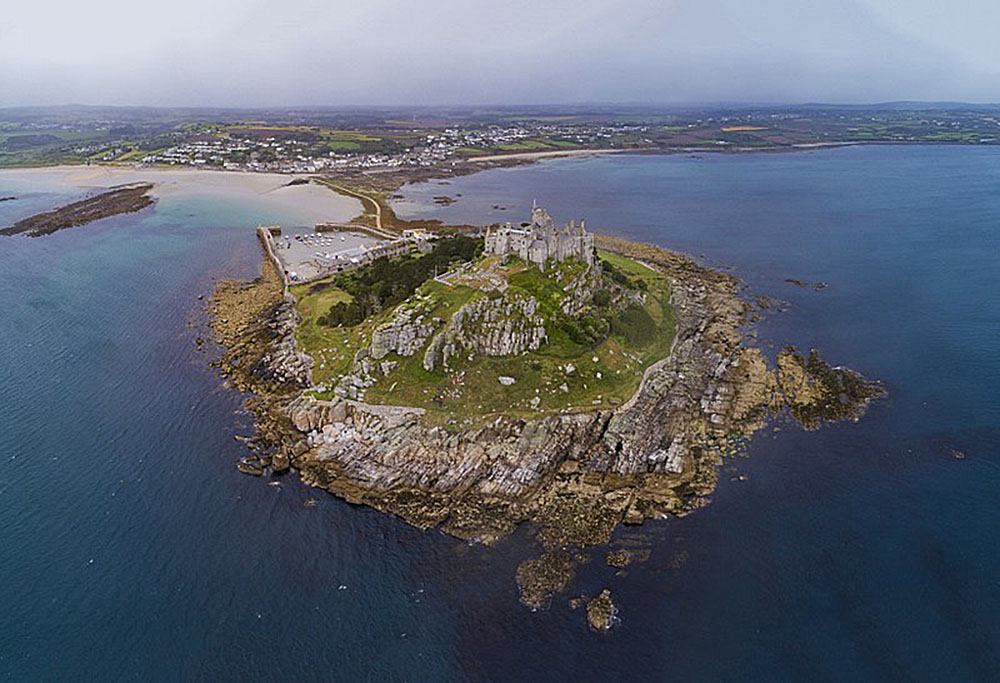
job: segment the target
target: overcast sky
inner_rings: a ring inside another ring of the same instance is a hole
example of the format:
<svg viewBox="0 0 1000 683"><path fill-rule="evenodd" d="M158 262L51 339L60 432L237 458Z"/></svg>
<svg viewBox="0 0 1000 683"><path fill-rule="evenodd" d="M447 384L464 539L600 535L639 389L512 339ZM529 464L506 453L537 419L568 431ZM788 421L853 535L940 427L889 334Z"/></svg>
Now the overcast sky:
<svg viewBox="0 0 1000 683"><path fill-rule="evenodd" d="M664 103L715 102L874 102L905 99L1000 102L1000 0L983 0L433 0L160 0L4 0L0 16L0 106L61 103L231 106L621 102Z"/></svg>

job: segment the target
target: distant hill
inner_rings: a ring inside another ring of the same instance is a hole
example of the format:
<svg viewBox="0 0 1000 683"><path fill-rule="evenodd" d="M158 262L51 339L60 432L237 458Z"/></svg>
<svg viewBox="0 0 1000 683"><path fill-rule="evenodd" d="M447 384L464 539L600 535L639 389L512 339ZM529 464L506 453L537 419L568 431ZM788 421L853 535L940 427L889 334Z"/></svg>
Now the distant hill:
<svg viewBox="0 0 1000 683"><path fill-rule="evenodd" d="M60 137L50 134L26 134L24 135L14 135L7 138L3 143L3 148L9 151L15 151L59 143L62 141Z"/></svg>

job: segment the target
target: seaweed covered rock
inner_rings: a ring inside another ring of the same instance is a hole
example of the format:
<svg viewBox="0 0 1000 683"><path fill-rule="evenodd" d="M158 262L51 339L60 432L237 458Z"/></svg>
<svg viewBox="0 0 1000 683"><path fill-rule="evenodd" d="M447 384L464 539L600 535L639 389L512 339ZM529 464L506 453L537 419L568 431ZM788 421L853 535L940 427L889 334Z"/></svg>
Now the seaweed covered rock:
<svg viewBox="0 0 1000 683"><path fill-rule="evenodd" d="M821 358L816 350L811 350L807 360L792 348L788 346L777 355L777 381L790 412L805 429L817 429L823 421L858 420L870 401L886 394L881 382L868 380L855 371L842 367L833 367Z"/></svg>
<svg viewBox="0 0 1000 683"><path fill-rule="evenodd" d="M617 620L617 609L611 598L611 591L605 588L598 596L587 600L586 605L586 610L588 623L591 629L600 632L605 632L609 631Z"/></svg>
<svg viewBox="0 0 1000 683"><path fill-rule="evenodd" d="M522 562L518 567L516 576L522 602L532 609L542 609L549 605L553 595L566 590L575 573L574 559L567 551L544 554L539 558Z"/></svg>

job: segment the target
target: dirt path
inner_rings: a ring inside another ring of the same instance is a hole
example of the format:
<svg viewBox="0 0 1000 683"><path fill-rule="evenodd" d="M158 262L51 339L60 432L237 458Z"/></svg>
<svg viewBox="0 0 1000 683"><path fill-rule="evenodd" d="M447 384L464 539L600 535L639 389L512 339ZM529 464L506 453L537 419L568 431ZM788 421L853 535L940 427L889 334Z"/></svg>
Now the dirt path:
<svg viewBox="0 0 1000 683"><path fill-rule="evenodd" d="M375 199L369 196L343 187L344 186L330 184L329 186L336 191L346 195L352 196L361 200L370 202L375 208L375 226L378 230L382 230L381 209L380 203Z"/></svg>

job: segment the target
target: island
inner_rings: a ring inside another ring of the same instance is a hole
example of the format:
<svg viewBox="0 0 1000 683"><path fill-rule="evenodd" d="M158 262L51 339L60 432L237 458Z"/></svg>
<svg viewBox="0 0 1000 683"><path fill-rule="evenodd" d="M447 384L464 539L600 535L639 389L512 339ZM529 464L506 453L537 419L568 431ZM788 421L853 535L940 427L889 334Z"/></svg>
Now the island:
<svg viewBox="0 0 1000 683"><path fill-rule="evenodd" d="M296 469L304 482L352 502L390 513L421 529L437 528L460 539L492 545L529 521L545 553L520 565L516 578L525 606L539 610L570 587L576 566L589 559L585 549L607 543L618 525L687 514L709 503L723 458L738 452L773 416L789 416L809 430L829 420L859 419L869 402L883 393L882 384L787 347L770 360L745 332L760 305L742 299L740 280L668 250L592 233L582 221L560 225L538 205L524 221L475 230L412 231L379 247L361 247L352 258L330 258L330 271L307 282L290 280L279 248L280 228L258 229L265 256L260 277L251 282L225 281L218 284L209 306L211 326L224 351L218 361L221 372L247 396L258 430L239 469L254 476ZM607 630L616 611L607 591L587 603L588 620L597 631ZM610 561L623 567L631 558L615 555Z"/></svg>
<svg viewBox="0 0 1000 683"><path fill-rule="evenodd" d="M24 234L30 237L37 237L50 234L63 229L80 226L105 218L121 214L136 212L151 205L156 201L148 195L154 186L149 183L135 183L116 187L103 192L69 204L62 207L23 219L8 228L0 229L0 235L9 236Z"/></svg>

